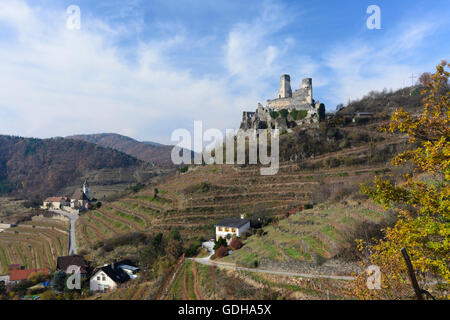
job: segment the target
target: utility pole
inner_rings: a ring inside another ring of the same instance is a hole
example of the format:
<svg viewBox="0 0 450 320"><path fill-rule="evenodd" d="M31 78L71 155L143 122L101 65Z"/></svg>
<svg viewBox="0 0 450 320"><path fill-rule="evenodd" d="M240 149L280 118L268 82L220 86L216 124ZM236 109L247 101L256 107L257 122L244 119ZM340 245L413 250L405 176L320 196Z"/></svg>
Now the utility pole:
<svg viewBox="0 0 450 320"><path fill-rule="evenodd" d="M414 79L418 77L414 75L414 74L413 72L410 78L411 80L411 86L414 86Z"/></svg>

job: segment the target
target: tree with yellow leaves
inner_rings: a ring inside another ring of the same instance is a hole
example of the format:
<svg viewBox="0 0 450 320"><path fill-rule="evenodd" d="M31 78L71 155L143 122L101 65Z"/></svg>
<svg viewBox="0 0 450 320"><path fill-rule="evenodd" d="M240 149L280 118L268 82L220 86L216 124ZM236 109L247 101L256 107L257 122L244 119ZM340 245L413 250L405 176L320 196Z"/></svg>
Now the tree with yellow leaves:
<svg viewBox="0 0 450 320"><path fill-rule="evenodd" d="M450 189L449 185L450 173L450 92L448 82L450 65L444 60L436 69L436 73L432 74L423 91L423 112L417 115L411 114L400 108L393 114L389 124L379 129L385 132L405 134L409 137L410 149L397 155L392 161L392 165L401 165L408 161L414 166L414 172L405 176L405 183L397 184L386 177L376 177L373 186L362 185L362 191L386 209L391 208L395 209L398 215L398 219L394 226L384 230L384 238L369 244L358 241L360 250L370 254L364 265L377 265L381 272L381 289L368 289L366 282L368 275L365 271L356 278L355 293L360 299L401 299L414 298L414 292L409 281L407 269L400 250L405 247L408 252L420 286L428 291L436 298L449 299L450 263L449 241L450 237Z"/></svg>

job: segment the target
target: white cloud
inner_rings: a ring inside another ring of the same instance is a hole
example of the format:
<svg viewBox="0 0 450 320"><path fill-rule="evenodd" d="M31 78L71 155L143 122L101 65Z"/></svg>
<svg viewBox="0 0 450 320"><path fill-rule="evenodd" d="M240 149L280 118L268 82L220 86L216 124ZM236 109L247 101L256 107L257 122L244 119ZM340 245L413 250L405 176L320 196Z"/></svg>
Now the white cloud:
<svg viewBox="0 0 450 320"><path fill-rule="evenodd" d="M133 32L135 25L131 25L131 31L123 24L111 25L104 21L93 17L81 10L82 18L81 30L69 30L65 28L67 15L63 12L32 8L23 0L0 3L0 23L7 23L18 36L16 41L0 41L0 94L3 98L0 104L0 114L10 115L0 118L0 133L42 137L61 136L79 133L115 132L147 140L153 139L168 143L172 131L179 127L191 128L194 120L204 120L204 128L238 128L242 110L256 108L256 104L277 88L272 87L267 80L278 79L286 63L285 56L294 40L287 38L277 38L276 34L289 22L280 6L265 1L259 14L249 23L236 23L230 29L224 51L217 54L218 59L222 58L226 73L218 74L198 75L185 68L176 67L170 60L171 54L187 46L208 46L212 35L205 35L205 39L191 39L183 25L172 26L167 38L154 38L138 44L132 54L136 59L131 61L124 58L124 48L118 45L119 41ZM164 24L156 23L159 28L164 28Z"/></svg>
<svg viewBox="0 0 450 320"><path fill-rule="evenodd" d="M417 75L427 69L428 65L421 63L412 64L410 57L421 51L415 49L425 45L425 41L432 35L438 23L426 22L403 24L385 37L378 40L367 41L359 38L349 43L341 44L331 49L324 56L324 65L330 69L330 77L334 80L329 92L328 99L336 103L360 98L372 90L397 89L412 84L408 78L413 74Z"/></svg>
<svg viewBox="0 0 450 320"><path fill-rule="evenodd" d="M121 53L115 42L123 30L116 30L102 21L83 16L82 29L78 31L65 29L65 13L33 10L21 0L0 4L0 22L8 24L18 35L16 41L0 42L0 94L2 98L0 105L0 115L8 114L0 118L0 133L44 137L69 135L77 133L116 132L143 139L156 139L168 143L171 131L181 125L189 127L195 119L205 120L205 127L223 128L238 125L240 114L230 112L230 106L236 106L242 100L229 93L225 80L193 76L189 71L176 69L170 65L165 56L165 51L184 43L183 37L176 35L162 42L154 41L139 45L137 51L137 63L131 63L121 58Z"/></svg>
<svg viewBox="0 0 450 320"><path fill-rule="evenodd" d="M8 27L8 36L0 41L0 133L42 137L61 136L79 133L115 132L146 140L152 139L168 143L172 130L181 127L191 128L194 120L204 120L204 128L237 128L243 109L252 110L258 101L273 97L278 89L276 83L282 73L290 73L294 90L298 86L302 77L312 77L316 88L320 88L322 95L314 98L337 103L360 97L371 90L400 87L411 73L427 70L417 62L413 68L403 58L425 42L430 34L439 26L439 22L406 24L393 35L374 42L364 42L360 39L331 48L324 44L323 54L310 57L306 48L302 48L301 39L293 39L285 29L293 24L300 29L298 15L294 18L286 8L271 2L264 2L252 20L233 24L220 47L222 51L206 56L208 51L217 51L218 33L193 38L183 24L153 23L160 33L148 41L139 43L134 47L122 47L120 41L138 33L143 23L139 15L128 25L122 23L112 24L89 15L82 10L82 29L78 31L65 29L67 12L31 7L23 0L0 1L0 24ZM205 65L217 64L221 72L206 70L201 73L184 66L176 66L170 59L175 56L178 62L187 59L207 59ZM140 3L136 0L123 14L133 14L133 8ZM184 57L182 48L190 48L194 54ZM133 59L127 59L128 51L132 51ZM117 12L116 19L120 19L122 13Z"/></svg>
<svg viewBox="0 0 450 320"><path fill-rule="evenodd" d="M267 93L267 79L277 78L281 75L283 68L286 64L286 52L293 40L277 34L290 22L289 16L283 12L283 7L274 3L265 1L263 4L259 13L252 21L243 23L238 23L234 25L229 33L224 49L226 67L230 75L240 86L246 90L252 90L257 97Z"/></svg>

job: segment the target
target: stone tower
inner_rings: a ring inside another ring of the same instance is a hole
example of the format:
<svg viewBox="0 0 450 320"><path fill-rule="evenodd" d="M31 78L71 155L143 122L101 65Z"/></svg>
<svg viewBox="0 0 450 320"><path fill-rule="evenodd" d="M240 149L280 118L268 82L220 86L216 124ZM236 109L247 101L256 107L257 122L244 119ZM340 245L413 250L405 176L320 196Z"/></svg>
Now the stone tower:
<svg viewBox="0 0 450 320"><path fill-rule="evenodd" d="M281 76L280 81L280 88L278 94L278 98L287 98L292 97L292 92L290 82L290 76L286 74L285 74Z"/></svg>
<svg viewBox="0 0 450 320"><path fill-rule="evenodd" d="M86 196L89 200L90 199L89 190L89 186L87 182L87 180L85 180L83 184L83 192Z"/></svg>
<svg viewBox="0 0 450 320"><path fill-rule="evenodd" d="M303 79L302 80L302 89L305 90L306 95L306 99L308 103L312 104L312 78L305 78Z"/></svg>

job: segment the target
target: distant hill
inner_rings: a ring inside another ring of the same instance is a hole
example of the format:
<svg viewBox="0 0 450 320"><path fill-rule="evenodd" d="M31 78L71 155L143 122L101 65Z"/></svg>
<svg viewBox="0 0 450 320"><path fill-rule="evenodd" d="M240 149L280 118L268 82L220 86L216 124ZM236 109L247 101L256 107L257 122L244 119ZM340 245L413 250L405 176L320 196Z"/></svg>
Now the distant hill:
<svg viewBox="0 0 450 320"><path fill-rule="evenodd" d="M52 195L68 195L73 192L75 187L79 187L83 179L87 178L93 184L98 186L123 184L128 185L145 181L154 175L151 166L129 155L109 148L105 148L94 144L82 141L62 138L40 139L0 135L0 194L13 194L25 199L36 200Z"/></svg>
<svg viewBox="0 0 450 320"><path fill-rule="evenodd" d="M93 143L106 148L111 148L122 152L132 156L140 160L151 163L161 167L172 167L173 165L171 159L171 153L173 146L165 145L153 142L140 142L129 137L113 133L103 133L101 134L77 135L66 137L66 139L71 139L80 140Z"/></svg>
<svg viewBox="0 0 450 320"><path fill-rule="evenodd" d="M168 146L160 143L149 141L142 141L142 143L147 144L152 146L161 147Z"/></svg>

